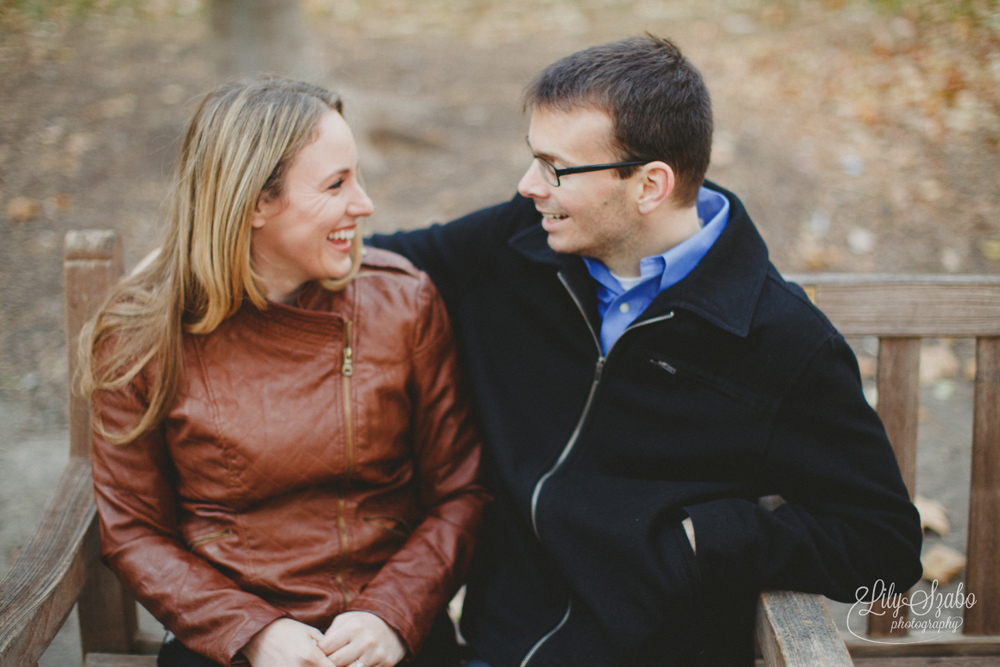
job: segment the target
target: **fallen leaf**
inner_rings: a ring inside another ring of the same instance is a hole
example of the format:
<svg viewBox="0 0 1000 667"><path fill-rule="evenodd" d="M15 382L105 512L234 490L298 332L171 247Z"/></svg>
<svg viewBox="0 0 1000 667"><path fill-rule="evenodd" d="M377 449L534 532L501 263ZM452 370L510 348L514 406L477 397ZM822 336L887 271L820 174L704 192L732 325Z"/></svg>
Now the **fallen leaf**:
<svg viewBox="0 0 1000 667"><path fill-rule="evenodd" d="M918 192L920 197L925 201L931 203L940 201L945 195L943 187L939 181L932 179L926 179L920 183Z"/></svg>
<svg viewBox="0 0 1000 667"><path fill-rule="evenodd" d="M93 134L85 133L75 133L68 138L66 145L66 152L72 156L79 156L92 147L96 142Z"/></svg>
<svg viewBox="0 0 1000 667"><path fill-rule="evenodd" d="M863 354L858 354L857 358L860 374L863 379L872 379L875 377L877 369L877 359L871 355Z"/></svg>
<svg viewBox="0 0 1000 667"><path fill-rule="evenodd" d="M105 100L99 104L101 115L105 118L119 118L130 114L136 109L137 97L133 94L127 94L119 97Z"/></svg>
<svg viewBox="0 0 1000 667"><path fill-rule="evenodd" d="M804 233L799 236L796 249L801 260L809 271L822 271L840 263L842 256L839 250L821 242L812 233Z"/></svg>
<svg viewBox="0 0 1000 667"><path fill-rule="evenodd" d="M840 163L843 171L849 175L854 176L860 176L865 172L866 164L864 158L855 154L850 154L840 157Z"/></svg>
<svg viewBox="0 0 1000 667"><path fill-rule="evenodd" d="M874 249L875 243L875 237L874 233L867 229L860 227L854 227L848 233L847 240L849 249L852 254L857 255L868 253Z"/></svg>
<svg viewBox="0 0 1000 667"><path fill-rule="evenodd" d="M946 536L950 531L950 525L947 516L945 507L941 502L917 495L913 502L917 509L920 516L922 530L930 530L941 536Z"/></svg>
<svg viewBox="0 0 1000 667"><path fill-rule="evenodd" d="M962 259L960 253L955 249L950 247L946 247L941 250L941 261L942 265L948 272L955 273L961 270Z"/></svg>
<svg viewBox="0 0 1000 667"><path fill-rule="evenodd" d="M1000 260L1000 240L990 239L986 239L981 242L981 250L984 257L990 260Z"/></svg>
<svg viewBox="0 0 1000 667"><path fill-rule="evenodd" d="M967 382L972 382L976 380L977 372L976 359L969 359L964 366L963 371L963 375Z"/></svg>
<svg viewBox="0 0 1000 667"><path fill-rule="evenodd" d="M953 381L945 379L942 379L934 384L932 390L932 394L934 398L940 401L945 401L949 400L954 396L955 386Z"/></svg>
<svg viewBox="0 0 1000 667"><path fill-rule="evenodd" d="M947 584L965 568L967 559L964 554L950 547L940 544L936 544L920 557L923 568L923 579L929 581L936 581L940 587Z"/></svg>
<svg viewBox="0 0 1000 667"><path fill-rule="evenodd" d="M16 222L25 222L40 215L42 211L42 202L28 197L16 197L9 202L6 209L7 217Z"/></svg>

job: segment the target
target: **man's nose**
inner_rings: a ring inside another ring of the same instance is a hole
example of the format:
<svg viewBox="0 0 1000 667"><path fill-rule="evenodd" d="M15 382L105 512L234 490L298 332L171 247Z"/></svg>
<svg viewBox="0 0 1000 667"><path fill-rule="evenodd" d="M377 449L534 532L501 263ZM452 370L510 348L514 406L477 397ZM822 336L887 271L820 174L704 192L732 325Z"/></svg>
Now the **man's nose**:
<svg viewBox="0 0 1000 667"><path fill-rule="evenodd" d="M547 195L549 186L542 174L542 170L537 159L532 159L527 170L520 180L518 186L518 192L523 196L531 198L543 197Z"/></svg>

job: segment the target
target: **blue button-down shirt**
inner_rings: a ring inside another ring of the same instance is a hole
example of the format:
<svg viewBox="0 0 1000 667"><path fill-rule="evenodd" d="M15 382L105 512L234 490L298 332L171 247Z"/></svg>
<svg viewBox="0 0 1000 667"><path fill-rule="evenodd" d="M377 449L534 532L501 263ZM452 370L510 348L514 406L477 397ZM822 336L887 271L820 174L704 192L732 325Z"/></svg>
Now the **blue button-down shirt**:
<svg viewBox="0 0 1000 667"><path fill-rule="evenodd" d="M704 222L702 228L695 234L662 254L640 259L640 282L627 291L602 262L589 258L583 258L588 270L597 283L597 295L600 315L602 319L600 338L603 355L607 354L614 343L651 303L659 293L685 278L699 263L718 238L727 224L729 215L729 201L720 193L702 187L699 192L697 207L699 219Z"/></svg>

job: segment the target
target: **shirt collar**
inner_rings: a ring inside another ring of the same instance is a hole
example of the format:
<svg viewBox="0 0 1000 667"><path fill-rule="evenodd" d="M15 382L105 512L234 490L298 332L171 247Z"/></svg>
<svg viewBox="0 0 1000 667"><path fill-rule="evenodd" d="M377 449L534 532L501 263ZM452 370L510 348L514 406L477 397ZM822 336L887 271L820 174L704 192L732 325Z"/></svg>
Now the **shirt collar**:
<svg viewBox="0 0 1000 667"><path fill-rule="evenodd" d="M702 186L698 193L697 211L702 227L698 232L661 254L645 257L640 260L640 274L643 283L654 278L659 278L659 292L681 280L698 264L720 235L728 219L730 206L727 198L722 194ZM595 259L584 257L583 259L591 276L615 297L625 292L619 281L615 278L603 263Z"/></svg>

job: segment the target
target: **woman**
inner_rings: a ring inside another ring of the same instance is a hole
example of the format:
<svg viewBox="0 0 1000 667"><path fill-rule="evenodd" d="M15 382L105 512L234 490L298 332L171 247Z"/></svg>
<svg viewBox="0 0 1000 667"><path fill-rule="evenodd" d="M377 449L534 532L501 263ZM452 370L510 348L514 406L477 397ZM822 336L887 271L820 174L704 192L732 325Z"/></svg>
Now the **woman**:
<svg viewBox="0 0 1000 667"><path fill-rule="evenodd" d="M357 220L372 213L372 204L358 181L356 147L335 95L305 83L269 79L227 85L208 95L192 120L180 154L168 236L153 263L121 284L84 334L84 386L92 391L94 415L94 478L104 558L131 591L178 639L161 649L160 666L228 664L248 661L254 667L302 665L390 667L408 656L418 664L443 664L438 645L454 644L454 634L440 612L463 578L486 494L477 482L479 447L460 386L450 329L442 302L426 277L400 257L376 249L363 254Z"/></svg>

